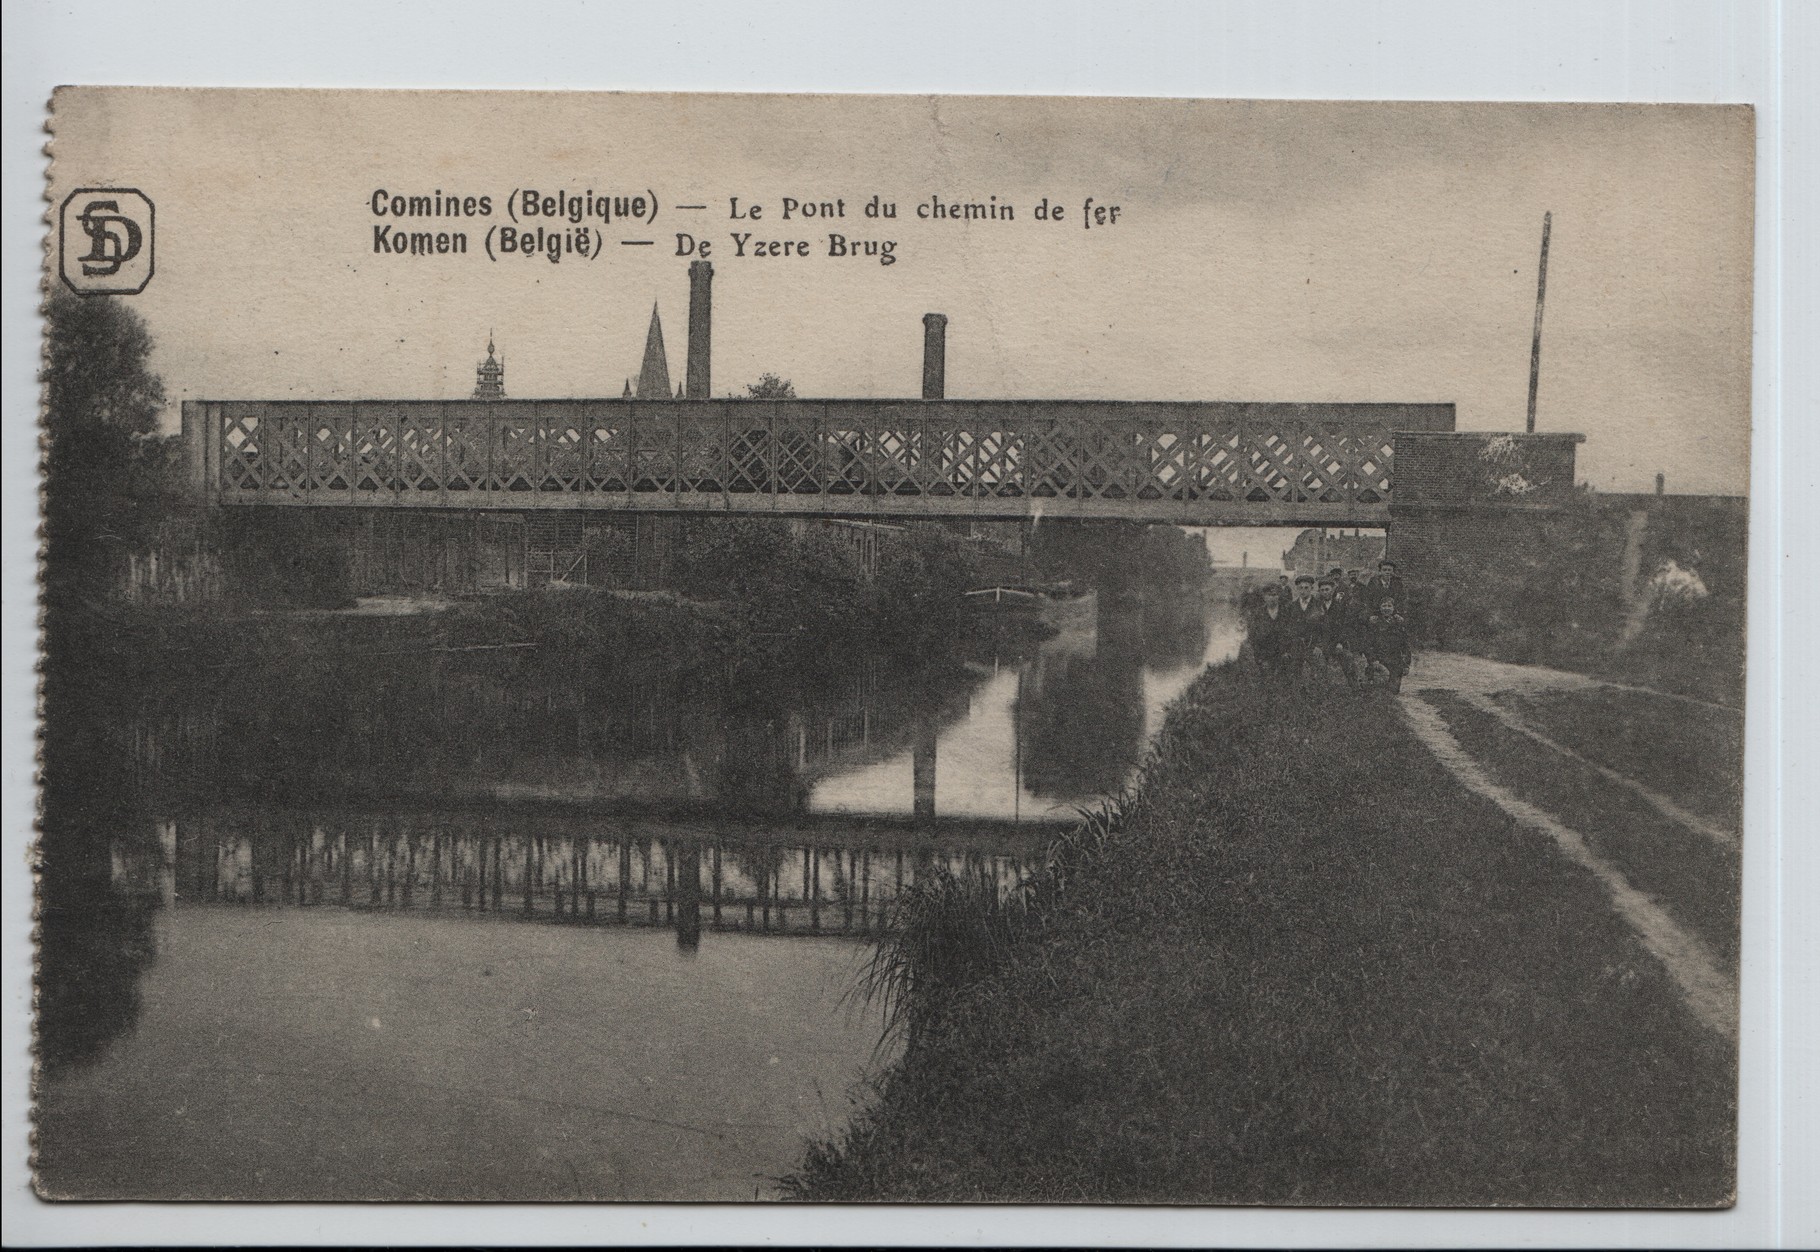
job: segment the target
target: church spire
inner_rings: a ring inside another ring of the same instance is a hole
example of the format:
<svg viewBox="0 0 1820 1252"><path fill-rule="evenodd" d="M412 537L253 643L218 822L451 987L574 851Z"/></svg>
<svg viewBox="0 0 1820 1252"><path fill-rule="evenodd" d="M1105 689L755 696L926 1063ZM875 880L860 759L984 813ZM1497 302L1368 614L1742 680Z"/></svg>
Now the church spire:
<svg viewBox="0 0 1820 1252"><path fill-rule="evenodd" d="M502 359L496 358L493 331L489 330L486 359L477 365L477 382L471 398L475 400L499 400L505 397L503 386L504 365Z"/></svg>
<svg viewBox="0 0 1820 1252"><path fill-rule="evenodd" d="M666 400L672 398L661 324L657 304L654 302L641 371L637 379L636 396L641 399Z"/></svg>

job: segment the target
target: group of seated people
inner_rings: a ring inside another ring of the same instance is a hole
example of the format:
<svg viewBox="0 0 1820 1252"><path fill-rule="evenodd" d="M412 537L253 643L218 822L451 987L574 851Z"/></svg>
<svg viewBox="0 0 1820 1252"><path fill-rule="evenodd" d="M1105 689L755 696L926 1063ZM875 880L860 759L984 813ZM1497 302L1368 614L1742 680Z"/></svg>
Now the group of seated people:
<svg viewBox="0 0 1820 1252"><path fill-rule="evenodd" d="M1350 684L1382 683L1397 692L1411 662L1407 593L1394 561L1380 561L1376 575L1336 567L1323 576L1281 574L1275 584L1246 589L1239 603L1246 627L1245 653L1264 672L1297 678L1326 678L1336 667Z"/></svg>

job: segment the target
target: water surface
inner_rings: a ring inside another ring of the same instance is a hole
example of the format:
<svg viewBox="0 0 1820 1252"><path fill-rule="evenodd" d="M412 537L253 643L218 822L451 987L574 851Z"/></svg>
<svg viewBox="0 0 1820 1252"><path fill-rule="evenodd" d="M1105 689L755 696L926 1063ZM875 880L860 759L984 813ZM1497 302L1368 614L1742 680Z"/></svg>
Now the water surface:
<svg viewBox="0 0 1820 1252"><path fill-rule="evenodd" d="M1046 844L1077 807L1129 782L1166 705L1205 664L1237 649L1237 628L1224 617L1116 606L1038 646L927 658L857 657L817 685L755 667L704 670L697 657L646 655L597 673L562 658L421 653L330 670L268 661L260 672L178 691L116 692L103 734L85 740L82 802L56 806L47 841L40 1176L53 1193L92 1197L749 1199L771 1195L810 1137L836 1134L882 1062L878 1015L849 991L896 894L938 867L991 873L1008 887L1041 863Z"/></svg>

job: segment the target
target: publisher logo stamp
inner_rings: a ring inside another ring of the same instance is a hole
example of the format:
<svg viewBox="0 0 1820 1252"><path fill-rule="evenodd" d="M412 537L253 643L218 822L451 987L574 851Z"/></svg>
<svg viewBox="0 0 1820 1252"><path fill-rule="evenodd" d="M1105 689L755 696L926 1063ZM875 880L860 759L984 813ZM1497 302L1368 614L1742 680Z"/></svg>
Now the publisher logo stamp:
<svg viewBox="0 0 1820 1252"><path fill-rule="evenodd" d="M79 295L135 294L143 290L153 275L154 206L142 192L132 188L78 188L64 200L60 215L60 265L63 281Z"/></svg>

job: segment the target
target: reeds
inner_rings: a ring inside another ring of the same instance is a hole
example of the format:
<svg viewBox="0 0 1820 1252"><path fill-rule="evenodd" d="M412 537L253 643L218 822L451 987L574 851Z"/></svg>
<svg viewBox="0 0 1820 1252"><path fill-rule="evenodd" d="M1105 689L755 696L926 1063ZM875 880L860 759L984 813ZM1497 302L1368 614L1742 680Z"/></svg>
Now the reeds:
<svg viewBox="0 0 1820 1252"><path fill-rule="evenodd" d="M849 995L883 1007L885 1025L879 1046L900 1038L912 1047L919 1028L960 990L988 976L1007 963L1016 945L1044 929L1052 912L1064 905L1069 884L1093 869L1108 853L1142 806L1142 777L1118 794L1101 798L1095 806L1077 808L1080 820L1048 845L1043 867L1008 889L982 865L957 873L940 866L905 889L896 899L886 930L862 968Z"/></svg>
<svg viewBox="0 0 1820 1252"><path fill-rule="evenodd" d="M956 873L942 867L906 888L895 900L890 926L861 970L854 991L868 1002L882 1004L886 1023L882 1043L901 1036L910 1047L941 1001L1000 966L1028 922L1028 891L1022 887L1007 893L983 866Z"/></svg>

